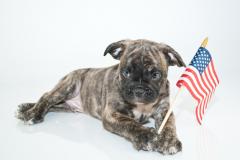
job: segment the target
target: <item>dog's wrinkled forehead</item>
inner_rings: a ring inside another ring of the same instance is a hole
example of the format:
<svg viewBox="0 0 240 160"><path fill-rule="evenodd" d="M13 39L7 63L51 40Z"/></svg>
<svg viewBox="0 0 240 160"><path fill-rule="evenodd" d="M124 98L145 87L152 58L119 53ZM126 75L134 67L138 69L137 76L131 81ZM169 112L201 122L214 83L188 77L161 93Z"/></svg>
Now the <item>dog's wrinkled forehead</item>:
<svg viewBox="0 0 240 160"><path fill-rule="evenodd" d="M167 60L163 53L160 53L162 52L158 50L158 44L157 44L153 42L151 43L147 41L139 40L138 41L134 41L128 45L128 46L123 54L120 59L121 60L120 65L124 66L133 65L142 65L145 67L150 68L155 67L160 68L163 70L167 70L168 65L167 64Z"/></svg>
<svg viewBox="0 0 240 160"><path fill-rule="evenodd" d="M120 60L120 64L123 65L128 65L128 63L141 63L144 65L156 65L157 67L161 67L166 70L168 66L176 65L180 67L185 66L185 65L182 59L178 53L171 47L165 44L161 43L159 43L147 40L139 39L141 40L124 40L112 43L106 49L104 53L104 55L109 54L107 53L111 54L114 59Z"/></svg>

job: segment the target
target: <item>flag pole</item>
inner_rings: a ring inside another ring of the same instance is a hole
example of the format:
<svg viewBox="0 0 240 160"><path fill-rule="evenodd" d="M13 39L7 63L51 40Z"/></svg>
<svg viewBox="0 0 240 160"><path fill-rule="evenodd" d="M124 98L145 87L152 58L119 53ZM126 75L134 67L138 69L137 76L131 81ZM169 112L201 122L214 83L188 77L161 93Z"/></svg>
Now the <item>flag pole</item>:
<svg viewBox="0 0 240 160"><path fill-rule="evenodd" d="M178 91L177 93L170 104L170 106L167 112L161 125L158 130L158 134L160 134L166 123L169 117L173 110L173 107L177 97L182 90L183 90L183 86L181 86ZM208 42L208 37L206 37L203 41L201 45L201 47L204 47L205 48Z"/></svg>

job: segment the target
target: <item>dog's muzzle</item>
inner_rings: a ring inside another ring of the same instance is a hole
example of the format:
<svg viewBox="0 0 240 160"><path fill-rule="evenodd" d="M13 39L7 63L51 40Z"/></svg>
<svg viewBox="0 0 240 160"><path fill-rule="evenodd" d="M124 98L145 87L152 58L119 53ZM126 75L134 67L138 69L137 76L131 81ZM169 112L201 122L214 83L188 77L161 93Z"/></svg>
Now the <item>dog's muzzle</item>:
<svg viewBox="0 0 240 160"><path fill-rule="evenodd" d="M135 86L137 87L133 87L129 88L128 93L128 95L133 96L139 98L145 97L149 97L153 96L153 92L150 88L142 86Z"/></svg>

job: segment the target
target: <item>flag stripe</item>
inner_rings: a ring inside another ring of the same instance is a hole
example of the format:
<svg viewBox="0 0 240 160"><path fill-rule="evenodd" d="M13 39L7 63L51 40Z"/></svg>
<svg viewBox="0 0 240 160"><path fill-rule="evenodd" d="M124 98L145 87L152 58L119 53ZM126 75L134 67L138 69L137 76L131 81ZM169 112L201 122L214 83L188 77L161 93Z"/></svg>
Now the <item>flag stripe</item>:
<svg viewBox="0 0 240 160"><path fill-rule="evenodd" d="M186 70L191 72L194 76L195 79L197 80L198 84L205 94L204 96L205 96L204 100L203 107L201 107L201 114L203 115L205 111L205 109L209 100L210 97L209 96L210 91L206 85L206 84L203 80L199 73L199 71L198 73L195 67L189 66Z"/></svg>
<svg viewBox="0 0 240 160"><path fill-rule="evenodd" d="M201 85L204 86L205 90L207 93L206 97L204 101L204 106L202 108L202 113L201 111L202 115L205 113L205 110L210 99L212 94L211 95L211 91L209 87L209 86L202 76L200 76L194 67L190 66L188 67L190 68L195 72L196 76L198 76L199 81L202 82Z"/></svg>
<svg viewBox="0 0 240 160"><path fill-rule="evenodd" d="M209 88L207 84L206 86L206 83L201 76L197 71L197 69L191 66L187 67L190 69L191 69L192 75L193 73L195 77L198 77L195 79L198 79L200 83L200 84L205 92L207 93L205 94L209 94L210 92L210 88Z"/></svg>
<svg viewBox="0 0 240 160"><path fill-rule="evenodd" d="M183 85L184 86L188 89L191 94L198 102L198 105L200 103L200 99L198 99L198 98L195 94L194 92L188 84L186 79L186 81L182 80L181 81L181 77L177 83L178 88L179 87ZM200 118L198 112L198 108L197 110L198 106L197 106L195 110L196 114L196 117L199 124L201 124Z"/></svg>
<svg viewBox="0 0 240 160"><path fill-rule="evenodd" d="M211 70L210 71L211 65L209 63L209 66L207 68L210 78L213 83L214 89L216 85L217 85L213 78Z"/></svg>
<svg viewBox="0 0 240 160"><path fill-rule="evenodd" d="M206 71L206 77L211 87L211 92L213 92L215 87L214 86L214 85L211 78L210 79L210 74L208 69L204 70Z"/></svg>
<svg viewBox="0 0 240 160"><path fill-rule="evenodd" d="M203 106L201 105L200 104L201 101L203 101L204 97L199 91L196 86L194 81L192 81L194 80L189 77L191 76L188 76L184 74L183 74L181 78L179 79L182 79L188 83L189 85L189 89L191 90L189 90L193 97L196 96L194 97L199 97L197 98L198 102L199 102L197 107L198 109L196 113L197 113L199 123L202 119L202 115L200 111L201 111ZM194 96L193 95L194 92Z"/></svg>
<svg viewBox="0 0 240 160"><path fill-rule="evenodd" d="M182 77L188 79L189 79L190 83L193 87L193 88L201 98L202 99L204 99L204 94L201 89L200 89L198 85L196 85L196 79L195 79L191 77L193 75L183 74Z"/></svg>
<svg viewBox="0 0 240 160"><path fill-rule="evenodd" d="M191 92L193 92L195 96L196 98L197 96L196 100L202 100L203 99L199 92L198 93L194 86L189 79L190 78L184 77L182 77L178 80L182 80L188 82L191 89Z"/></svg>
<svg viewBox="0 0 240 160"><path fill-rule="evenodd" d="M195 109L195 114L197 118L198 123L201 125L202 118L200 121L199 115L199 111L198 113L199 107L199 102L197 106Z"/></svg>
<svg viewBox="0 0 240 160"><path fill-rule="evenodd" d="M193 87L192 91L193 90L195 90L199 95L200 97L201 95L201 102L203 102L199 104L197 108L198 108L198 109L196 113L198 113L201 121L202 119L202 115L203 115L205 111L205 107L207 104L209 97L208 99L207 92L203 89L202 84L200 80L201 78L194 72L189 67L184 74L183 73L182 77L187 78L190 80L190 85L194 86ZM199 85L194 85L197 84Z"/></svg>
<svg viewBox="0 0 240 160"><path fill-rule="evenodd" d="M190 88L189 84L187 88L191 94L194 98L195 99L198 101L202 100L201 99L201 97L200 99L198 94L196 94L195 90L192 89L192 87ZM183 85L186 87L185 83L186 84L185 82L188 82L188 79L180 78L178 81L178 87L181 87Z"/></svg>
<svg viewBox="0 0 240 160"><path fill-rule="evenodd" d="M206 71L204 71L204 72L201 77L202 77L203 80L208 88L210 97L211 99L212 91L211 86L206 76L206 72L205 74Z"/></svg>
<svg viewBox="0 0 240 160"><path fill-rule="evenodd" d="M215 77L216 77L217 83L218 85L219 83L219 79L216 73L213 61L212 59L211 63L213 72Z"/></svg>
<svg viewBox="0 0 240 160"><path fill-rule="evenodd" d="M203 105L204 102L202 101L200 101L197 106L196 108L196 112L200 115L200 124L201 124L203 117L202 118L201 108L204 108Z"/></svg>
<svg viewBox="0 0 240 160"><path fill-rule="evenodd" d="M203 82L205 87L207 88L208 92L208 94L211 94L211 87L208 81L207 80L205 73L205 70L202 75L201 77L200 75L202 82Z"/></svg>
<svg viewBox="0 0 240 160"><path fill-rule="evenodd" d="M193 91L197 91L195 92L200 96L200 100L201 102L204 98L203 94L201 94L199 90L195 84L196 83L192 80L194 79L191 79L191 77L187 75L183 74L182 77L185 78L185 82L187 78L190 82L189 81L190 89L191 87ZM201 104L199 107L198 105L198 109L201 110L202 108ZM202 114L199 114L200 119L202 119Z"/></svg>
<svg viewBox="0 0 240 160"><path fill-rule="evenodd" d="M207 90L203 84L203 82L201 80L200 76L197 72L193 71L195 70L194 67L189 68L191 67L188 68L185 70L191 73L194 77L191 78L194 79L195 79L197 83L200 88L198 88L204 92L204 96L208 95L207 94ZM184 72L186 73L188 72Z"/></svg>
<svg viewBox="0 0 240 160"><path fill-rule="evenodd" d="M207 75L207 70L205 70L202 75L202 77L205 82L209 87L210 91L209 98L209 102L212 96L213 91L213 87L210 81L209 80L208 76ZM207 108L207 106L204 107Z"/></svg>
<svg viewBox="0 0 240 160"><path fill-rule="evenodd" d="M192 72L193 66L190 70L190 68L187 68L185 72L182 76L183 77L189 78L189 79L191 83L191 85L193 85L195 90L196 90L201 97L201 98L204 103L203 103L198 107L200 114L200 119L202 119L202 115L204 114L204 111L207 101L205 100L207 96L207 93L205 89L204 90L201 82L198 76L197 77L198 73L197 75L193 70Z"/></svg>
<svg viewBox="0 0 240 160"><path fill-rule="evenodd" d="M210 70L212 74L212 76L214 80L214 81L216 84L216 85L215 88L219 82L217 77L215 76L214 72L215 72L212 60L210 63Z"/></svg>

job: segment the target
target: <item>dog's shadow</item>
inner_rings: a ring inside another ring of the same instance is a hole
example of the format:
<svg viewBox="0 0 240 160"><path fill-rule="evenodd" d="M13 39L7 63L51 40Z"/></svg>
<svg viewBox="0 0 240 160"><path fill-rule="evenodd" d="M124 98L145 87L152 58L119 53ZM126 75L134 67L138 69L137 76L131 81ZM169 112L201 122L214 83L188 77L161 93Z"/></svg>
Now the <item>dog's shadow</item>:
<svg viewBox="0 0 240 160"><path fill-rule="evenodd" d="M135 158L133 159L151 158L149 159L155 158L159 158L161 154L153 152L137 151L133 148L132 144L121 137L114 134L112 134L105 130L102 126L102 122L87 115L79 113L74 114L72 113L48 113L46 117L44 122L39 124L28 126L30 125L24 125L20 120L17 124L17 128L21 131L28 134L43 133L54 135L63 138L63 139L77 143L81 145L87 144L92 146L102 152L106 155L111 159L116 159L116 157L120 157L126 159Z"/></svg>

